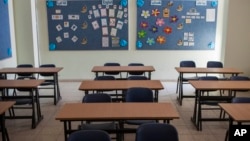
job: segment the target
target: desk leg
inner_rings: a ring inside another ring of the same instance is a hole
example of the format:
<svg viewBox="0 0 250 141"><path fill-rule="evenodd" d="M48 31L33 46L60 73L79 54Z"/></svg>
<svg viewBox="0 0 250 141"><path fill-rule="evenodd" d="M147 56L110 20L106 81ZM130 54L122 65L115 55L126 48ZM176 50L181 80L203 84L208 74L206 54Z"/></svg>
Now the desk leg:
<svg viewBox="0 0 250 141"><path fill-rule="evenodd" d="M61 98L59 85L58 74L59 73L55 73L54 76L55 83L54 81L55 85L54 92L54 103L56 106L57 103Z"/></svg>
<svg viewBox="0 0 250 141"><path fill-rule="evenodd" d="M41 108L40 104L39 93L38 89L35 89L36 95L36 100L37 114L37 120L38 118L37 125L43 118L43 117L41 113Z"/></svg>
<svg viewBox="0 0 250 141"><path fill-rule="evenodd" d="M2 141L6 141L7 139L6 140L7 135L6 137L5 123L5 118L4 117L5 113L4 113L0 115L0 122L2 133Z"/></svg>
<svg viewBox="0 0 250 141"><path fill-rule="evenodd" d="M148 79L151 80L151 72L148 72Z"/></svg>
<svg viewBox="0 0 250 141"><path fill-rule="evenodd" d="M196 90L195 93L196 93L195 98L194 108L193 117L192 115L191 120L198 130L199 122L197 117L199 113L197 115L197 112L198 108L197 110L198 106L197 108L198 100L198 95L202 92L200 90Z"/></svg>
<svg viewBox="0 0 250 141"><path fill-rule="evenodd" d="M155 94L154 99L155 102L158 102L158 94L159 94L158 90L155 90Z"/></svg>
<svg viewBox="0 0 250 141"><path fill-rule="evenodd" d="M178 95L177 99L180 105L182 105L183 93L183 84L182 86L183 82L183 73L179 73L179 81L176 83L180 83L178 84L179 86L179 97Z"/></svg>
<svg viewBox="0 0 250 141"><path fill-rule="evenodd" d="M64 123L64 135L65 141L67 141L68 137L68 134L70 134L71 128L71 121L63 121Z"/></svg>
<svg viewBox="0 0 250 141"><path fill-rule="evenodd" d="M33 91L35 90L33 89L31 89L31 93L30 91L31 95L32 103L32 129L35 129L36 127L36 121L35 108L35 103L34 105L35 101L34 96L35 96ZM38 99L37 98L37 100L38 100ZM38 111L37 110L37 112L38 112Z"/></svg>

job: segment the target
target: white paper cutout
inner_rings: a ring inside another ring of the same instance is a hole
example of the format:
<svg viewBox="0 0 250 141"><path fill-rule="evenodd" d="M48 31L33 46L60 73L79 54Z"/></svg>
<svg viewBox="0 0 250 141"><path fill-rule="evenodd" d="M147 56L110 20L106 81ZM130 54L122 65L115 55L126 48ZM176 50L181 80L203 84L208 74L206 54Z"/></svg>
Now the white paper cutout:
<svg viewBox="0 0 250 141"><path fill-rule="evenodd" d="M101 13L101 17L106 17L107 15L107 11L104 7L103 9L100 9Z"/></svg>
<svg viewBox="0 0 250 141"><path fill-rule="evenodd" d="M77 27L74 23L71 27L72 30L75 31L77 30Z"/></svg>
<svg viewBox="0 0 250 141"><path fill-rule="evenodd" d="M215 13L215 9L206 9L206 22L215 22L215 16L216 18L215 14L216 15Z"/></svg>
<svg viewBox="0 0 250 141"><path fill-rule="evenodd" d="M77 36L74 36L70 39L74 42L77 42L78 38Z"/></svg>
<svg viewBox="0 0 250 141"><path fill-rule="evenodd" d="M117 13L117 18L122 19L123 15L123 11L119 10Z"/></svg>
<svg viewBox="0 0 250 141"><path fill-rule="evenodd" d="M102 34L104 35L108 35L108 27L102 27Z"/></svg>
<svg viewBox="0 0 250 141"><path fill-rule="evenodd" d="M196 0L196 6L206 6L207 4L207 0Z"/></svg>
<svg viewBox="0 0 250 141"><path fill-rule="evenodd" d="M116 36L117 34L117 29L115 28L111 28L111 32L110 35L112 36Z"/></svg>
<svg viewBox="0 0 250 141"><path fill-rule="evenodd" d="M63 20L63 15L52 15L52 20Z"/></svg>
<svg viewBox="0 0 250 141"><path fill-rule="evenodd" d="M102 26L107 26L107 19L106 18L102 18L101 21Z"/></svg>
<svg viewBox="0 0 250 141"><path fill-rule="evenodd" d="M116 22L116 19L114 18L110 18L109 25L111 26L115 26Z"/></svg>
<svg viewBox="0 0 250 141"><path fill-rule="evenodd" d="M99 10L97 9L93 11L94 15L95 18L99 18L100 16Z"/></svg>
<svg viewBox="0 0 250 141"><path fill-rule="evenodd" d="M61 9L56 9L55 12L56 14L60 14L61 13Z"/></svg>
<svg viewBox="0 0 250 141"><path fill-rule="evenodd" d="M162 0L151 0L151 5L155 5L160 6L162 5Z"/></svg>
<svg viewBox="0 0 250 141"><path fill-rule="evenodd" d="M113 9L109 9L109 17L115 17L115 10Z"/></svg>
<svg viewBox="0 0 250 141"><path fill-rule="evenodd" d="M121 30L123 27L123 22L119 20L117 23L117 24L116 28Z"/></svg>
<svg viewBox="0 0 250 141"><path fill-rule="evenodd" d="M80 18L80 16L78 15L68 15L68 19L71 20L79 20Z"/></svg>
<svg viewBox="0 0 250 141"><path fill-rule="evenodd" d="M64 27L69 27L69 22L67 21L64 22Z"/></svg>
<svg viewBox="0 0 250 141"><path fill-rule="evenodd" d="M56 37L57 44L58 43L62 42L62 38L60 36Z"/></svg>
<svg viewBox="0 0 250 141"><path fill-rule="evenodd" d="M95 30L99 28L100 27L97 21L98 20L96 20L92 22L93 29Z"/></svg>
<svg viewBox="0 0 250 141"><path fill-rule="evenodd" d="M57 31L61 31L62 30L62 26L60 24L56 26Z"/></svg>
<svg viewBox="0 0 250 141"><path fill-rule="evenodd" d="M107 37L102 37L102 47L109 47L109 38Z"/></svg>
<svg viewBox="0 0 250 141"><path fill-rule="evenodd" d="M69 32L65 32L64 34L64 38L69 38Z"/></svg>

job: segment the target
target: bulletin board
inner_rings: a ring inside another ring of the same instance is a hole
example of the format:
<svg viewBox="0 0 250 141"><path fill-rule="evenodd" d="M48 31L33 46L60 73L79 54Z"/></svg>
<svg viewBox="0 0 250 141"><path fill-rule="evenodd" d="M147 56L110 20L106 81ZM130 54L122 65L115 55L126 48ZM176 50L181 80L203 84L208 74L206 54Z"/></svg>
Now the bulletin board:
<svg viewBox="0 0 250 141"><path fill-rule="evenodd" d="M218 1L216 0L137 0L137 37L136 46L137 50L214 50L215 46L217 13Z"/></svg>
<svg viewBox="0 0 250 141"><path fill-rule="evenodd" d="M8 0L1 0L0 3L0 10L1 8L0 17L0 28L1 26L0 35L0 60L7 58L8 58L12 57L11 46L10 32L9 21L8 3Z"/></svg>
<svg viewBox="0 0 250 141"><path fill-rule="evenodd" d="M56 0L46 0L47 10L48 23L49 45L49 51L70 50L128 50L128 4L127 0Z"/></svg>

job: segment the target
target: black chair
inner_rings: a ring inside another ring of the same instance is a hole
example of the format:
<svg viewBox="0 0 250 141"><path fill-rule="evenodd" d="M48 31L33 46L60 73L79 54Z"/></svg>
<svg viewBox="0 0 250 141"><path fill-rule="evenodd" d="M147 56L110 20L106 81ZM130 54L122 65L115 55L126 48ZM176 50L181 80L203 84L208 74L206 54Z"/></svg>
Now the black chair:
<svg viewBox="0 0 250 141"><path fill-rule="evenodd" d="M202 130L202 121L213 121L214 119L217 120L226 120L223 115L223 110L219 107L218 103L230 103L232 99L232 96L228 95L229 96L223 96L221 93L221 91L219 92L220 94L218 95L208 95L210 94L204 95L205 91L206 92L208 93L212 91L217 91L215 90L202 90L201 96L200 94L198 97L198 121L199 129ZM219 110L220 112L219 118L203 118L202 115L202 111L205 110ZM218 81L218 78L215 76L201 76L203 77L199 77L199 81ZM204 106L206 107L203 107Z"/></svg>
<svg viewBox="0 0 250 141"><path fill-rule="evenodd" d="M207 64L207 68L223 68L223 63L219 61L208 61ZM225 75L224 73L223 76L224 77L218 77L219 80L227 80L228 79ZM207 76L209 75L207 74L206 74Z"/></svg>
<svg viewBox="0 0 250 141"><path fill-rule="evenodd" d="M108 75L115 76L119 75L120 76L119 80L120 78L121 80L122 76L120 72L112 71L114 72L104 72L103 75ZM120 66L120 64L119 63L107 62L109 63L105 63L104 66Z"/></svg>
<svg viewBox="0 0 250 141"><path fill-rule="evenodd" d="M128 72L127 74L127 78L130 76L145 76L145 73L142 71L137 71L133 72ZM144 66L144 64L140 63L129 63L128 66Z"/></svg>
<svg viewBox="0 0 250 141"><path fill-rule="evenodd" d="M188 81L191 80L198 80L198 76L196 73L195 76L184 77L184 75L181 82L181 80L180 75L177 80L177 85L176 92L177 94L180 88L180 85L187 84L189 84ZM186 61L181 61L179 66L182 67L189 67L193 68L191 67L195 68L196 66L195 62L191 60L184 60ZM182 84L180 83L182 82Z"/></svg>
<svg viewBox="0 0 250 141"><path fill-rule="evenodd" d="M33 73L18 73L16 74L15 75L15 79L19 79L18 78L20 79L25 79L26 78L37 79L35 78ZM33 65L31 64L21 64L17 65L17 68L33 68Z"/></svg>
<svg viewBox="0 0 250 141"><path fill-rule="evenodd" d="M133 88L129 88L126 93L125 98L125 102L154 102L153 94L152 90L148 88L138 87L131 87ZM125 124L132 125L140 125L146 123L154 123L157 121L153 120L128 120L124 121ZM124 125L121 126L124 127Z"/></svg>
<svg viewBox="0 0 250 141"><path fill-rule="evenodd" d="M57 95L56 83L57 83L55 79L56 79L54 75L54 73L39 73L38 75L38 79L42 79L46 80L39 86L39 89L53 89L53 95L48 95L40 94L40 96L38 97L43 98L49 98L53 97L54 99L54 105L56 105L57 101L57 97L58 99L59 95ZM44 64L39 66L41 68L54 68L57 66L54 64Z"/></svg>
<svg viewBox="0 0 250 141"><path fill-rule="evenodd" d="M173 125L161 123L147 123L149 124L144 124L139 126L136 132L136 141L177 141L179 140L178 135L178 133L176 129Z"/></svg>
<svg viewBox="0 0 250 141"><path fill-rule="evenodd" d="M81 122L81 126L80 124L79 129L84 130L104 130L110 133L116 133L116 138L120 137L119 136L119 134L117 132L118 128L118 124L113 121L105 121L107 122L101 121L102 122L94 121L86 121L86 123ZM103 93L92 93L94 94L89 94L84 96L82 100L83 103L107 103L112 102L112 100L109 94Z"/></svg>
<svg viewBox="0 0 250 141"><path fill-rule="evenodd" d="M115 80L117 79L113 76L107 76L103 75L105 76L98 76L93 79L96 80L101 80L99 81L106 80ZM111 93L110 96L111 96L113 101L118 101L119 99L118 90L115 90L115 93ZM98 93L100 93L112 91L113 90L109 90L105 91L95 91ZM94 90L93 93L95 93L95 92Z"/></svg>
<svg viewBox="0 0 250 141"><path fill-rule="evenodd" d="M230 80L235 81L250 81L250 78L246 76L232 76L230 79ZM235 96L236 96L236 92L247 92L250 90L234 90L236 91L232 91L232 95Z"/></svg>
<svg viewBox="0 0 250 141"><path fill-rule="evenodd" d="M127 80L147 80L149 79L145 76L128 76Z"/></svg>
<svg viewBox="0 0 250 141"><path fill-rule="evenodd" d="M81 131L76 131L70 134L69 137L67 141L111 141L111 139L108 133L104 131L100 130L79 130Z"/></svg>

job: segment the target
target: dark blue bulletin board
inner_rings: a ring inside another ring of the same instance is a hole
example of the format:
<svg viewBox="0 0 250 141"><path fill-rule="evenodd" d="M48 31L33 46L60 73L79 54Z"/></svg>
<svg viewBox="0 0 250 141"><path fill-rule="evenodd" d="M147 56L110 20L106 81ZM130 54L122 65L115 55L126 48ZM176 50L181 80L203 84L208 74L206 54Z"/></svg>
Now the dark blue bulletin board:
<svg viewBox="0 0 250 141"><path fill-rule="evenodd" d="M11 46L10 32L9 21L8 3L8 0L0 0L0 11L1 9L0 16L0 28L1 26L0 35L0 60L3 59L12 57Z"/></svg>
<svg viewBox="0 0 250 141"><path fill-rule="evenodd" d="M217 14L218 0L137 0L137 37L136 48L139 50L214 50L215 45L216 31L216 24Z"/></svg>
<svg viewBox="0 0 250 141"><path fill-rule="evenodd" d="M128 4L127 0L61 0L57 1L51 0L46 0L47 8L48 25L49 41L49 51L68 50L128 50Z"/></svg>

